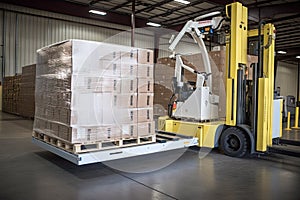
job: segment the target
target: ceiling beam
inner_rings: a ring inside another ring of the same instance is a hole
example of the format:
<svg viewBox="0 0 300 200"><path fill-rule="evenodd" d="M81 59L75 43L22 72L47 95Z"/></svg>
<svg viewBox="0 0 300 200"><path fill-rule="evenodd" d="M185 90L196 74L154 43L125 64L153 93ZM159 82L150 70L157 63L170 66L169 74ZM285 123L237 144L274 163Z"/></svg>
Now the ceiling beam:
<svg viewBox="0 0 300 200"><path fill-rule="evenodd" d="M284 35L286 36L276 37L276 41L280 41L285 40L285 41L287 40L291 41L289 40L300 39L300 35L291 36L289 35Z"/></svg>
<svg viewBox="0 0 300 200"><path fill-rule="evenodd" d="M12 4L25 7L52 12L79 17L91 19L96 20L100 20L106 22L118 24L127 26L131 26L131 16L128 14L122 14L115 12L98 8L99 9L108 12L106 16L99 16L95 17L89 14L89 9L91 8L89 4L85 4L79 3L78 4L66 1L58 0L43 0L42 4L40 0L0 0L0 1L8 4ZM148 20L140 17L136 17L135 22L137 28L141 27L145 27ZM98 9L94 5L92 8Z"/></svg>
<svg viewBox="0 0 300 200"><path fill-rule="evenodd" d="M277 18L269 20L267 20L268 23L272 23L281 22L288 20L293 20L291 19L299 18L300 16L300 12L299 10L298 14L293 15L285 17Z"/></svg>
<svg viewBox="0 0 300 200"><path fill-rule="evenodd" d="M291 3L278 4L272 5L268 5L263 7L259 7L261 14L261 16L262 18L273 17L280 14L293 13L300 13L300 2L289 2Z"/></svg>
<svg viewBox="0 0 300 200"><path fill-rule="evenodd" d="M262 7L248 8L249 16L256 16L258 21L260 16L260 19L271 19L280 14L285 14L300 13L300 2L290 2L292 3L277 4L261 6ZM273 24L276 21L272 21ZM280 18L279 19L280 21Z"/></svg>
<svg viewBox="0 0 300 200"><path fill-rule="evenodd" d="M222 7L214 7L212 8L203 10L190 13L190 14L183 18L184 17L180 16L175 18L173 18L169 20L163 21L164 24L165 25L168 27L180 26L181 28L184 24L183 23L187 22L189 20L194 19L194 18L199 16L201 12L201 15L208 13L211 11L219 11L223 9ZM165 22L167 21L170 23L164 23ZM174 20L175 22L175 23L173 22Z"/></svg>
<svg viewBox="0 0 300 200"><path fill-rule="evenodd" d="M277 54L276 56L277 60L281 61L284 60L297 60L296 56L300 55L300 54L290 55L283 55Z"/></svg>
<svg viewBox="0 0 300 200"><path fill-rule="evenodd" d="M112 11L115 10L116 10L125 6L132 2L133 1L129 0L125 2L114 7L108 10Z"/></svg>
<svg viewBox="0 0 300 200"><path fill-rule="evenodd" d="M287 32L285 31L283 31L278 30L276 33L276 36L280 37L286 35L291 35L289 36L294 35L296 35L294 34L299 35L299 30L298 29L294 29Z"/></svg>
<svg viewBox="0 0 300 200"><path fill-rule="evenodd" d="M151 17L152 18L156 18L161 16L165 17L175 12L189 7L194 6L198 4L202 3L206 0L200 0L192 2L191 3L186 5L180 6L176 8L174 8L167 10L167 12L165 13L156 15Z"/></svg>
<svg viewBox="0 0 300 200"><path fill-rule="evenodd" d="M266 1L262 1L264 2L259 2L252 4L245 4L246 7L249 6L248 11L249 18L250 20L258 22L259 20L259 15L261 19L272 18L277 15L279 14L292 13L300 13L300 2L293 2L281 4L273 4L257 7L257 6L268 2ZM231 3L234 1L224 0L211 0L208 2L213 2L220 5L226 5Z"/></svg>
<svg viewBox="0 0 300 200"><path fill-rule="evenodd" d="M293 47L294 48L300 48L300 43L295 43L283 44L277 45L275 42L275 48L279 50L282 50L284 47L284 49Z"/></svg>
<svg viewBox="0 0 300 200"><path fill-rule="evenodd" d="M299 53L300 52L300 48L296 47L286 47L285 50L289 53Z"/></svg>
<svg viewBox="0 0 300 200"><path fill-rule="evenodd" d="M174 0L165 0L158 3L154 4L153 4L142 9L136 11L136 14L143 12L148 12L154 9L156 8L154 7L159 7L163 5L173 1Z"/></svg>
<svg viewBox="0 0 300 200"><path fill-rule="evenodd" d="M89 2L89 5L93 5L103 0L93 0Z"/></svg>
<svg viewBox="0 0 300 200"><path fill-rule="evenodd" d="M233 2L232 0L208 0L208 3L213 3L217 5L225 5L229 4Z"/></svg>
<svg viewBox="0 0 300 200"><path fill-rule="evenodd" d="M296 40L288 41L290 40L286 40L284 41L277 41L274 43L278 45L291 44L295 44L296 42L296 44L300 43L300 40Z"/></svg>
<svg viewBox="0 0 300 200"><path fill-rule="evenodd" d="M245 4L244 5L249 8L254 7L258 7L263 4L268 3L270 3L270 0L266 0L262 1L257 2L257 0L255 3Z"/></svg>
<svg viewBox="0 0 300 200"><path fill-rule="evenodd" d="M298 30L295 28L300 26L300 22L299 24L295 24L283 27L278 27L275 23L275 27L277 31L283 32L284 31L288 33L289 31L294 30Z"/></svg>

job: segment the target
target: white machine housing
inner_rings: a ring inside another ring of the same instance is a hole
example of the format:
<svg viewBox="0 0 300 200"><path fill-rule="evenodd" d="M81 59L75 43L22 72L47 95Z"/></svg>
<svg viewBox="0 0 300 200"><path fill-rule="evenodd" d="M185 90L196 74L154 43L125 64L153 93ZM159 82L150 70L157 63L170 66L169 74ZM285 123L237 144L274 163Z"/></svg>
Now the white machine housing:
<svg viewBox="0 0 300 200"><path fill-rule="evenodd" d="M219 102L218 97L219 96L213 95L213 98L209 93L209 87L198 87L187 100L183 102L177 102L177 107L173 114L174 118L192 118L196 120L206 120L217 119L218 117L218 104L216 103L211 103L214 102Z"/></svg>

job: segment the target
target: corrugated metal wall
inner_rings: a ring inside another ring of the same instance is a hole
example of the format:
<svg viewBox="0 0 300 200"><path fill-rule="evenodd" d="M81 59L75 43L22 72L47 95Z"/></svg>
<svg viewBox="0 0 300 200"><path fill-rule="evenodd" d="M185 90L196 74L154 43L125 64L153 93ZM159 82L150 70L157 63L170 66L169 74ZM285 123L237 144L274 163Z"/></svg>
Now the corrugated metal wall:
<svg viewBox="0 0 300 200"><path fill-rule="evenodd" d="M290 64L285 63L283 62L279 62L278 64L276 81L275 84L276 87L280 87L280 94L283 96L292 95L296 97L297 95L297 66Z"/></svg>
<svg viewBox="0 0 300 200"><path fill-rule="evenodd" d="M1 45L4 45L4 52L0 51L4 59L4 63L5 67L4 71L4 75L7 76L13 75L17 73L21 73L21 67L27 65L35 63L36 55L35 53L37 49L66 39L80 39L109 42L119 44L130 45L131 43L130 31L125 31L130 29L130 27L81 18L69 16L53 13L31 9L0 3L0 11L1 18L0 22L1 32L0 39ZM152 32L145 30L137 30L135 37L135 46L145 48L153 48L154 44ZM1 41L4 37L4 43Z"/></svg>

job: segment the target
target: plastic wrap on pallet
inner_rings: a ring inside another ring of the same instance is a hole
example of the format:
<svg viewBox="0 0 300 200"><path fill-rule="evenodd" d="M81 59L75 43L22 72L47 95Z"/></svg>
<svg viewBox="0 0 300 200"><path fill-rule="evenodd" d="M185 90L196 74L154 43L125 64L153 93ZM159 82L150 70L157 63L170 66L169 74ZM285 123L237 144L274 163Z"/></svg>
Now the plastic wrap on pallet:
<svg viewBox="0 0 300 200"><path fill-rule="evenodd" d="M153 51L125 46L104 43L80 40L66 40L37 50L36 88L35 93L35 99L36 105L35 112L34 131L46 134L49 136L62 139L72 143L80 143L119 139L131 137L138 137L138 128L139 118L138 111L143 105L148 109L153 106ZM154 117L149 117L149 113L145 112L146 118L144 115L141 119L147 118L147 123ZM148 134L154 134L154 130L152 132Z"/></svg>

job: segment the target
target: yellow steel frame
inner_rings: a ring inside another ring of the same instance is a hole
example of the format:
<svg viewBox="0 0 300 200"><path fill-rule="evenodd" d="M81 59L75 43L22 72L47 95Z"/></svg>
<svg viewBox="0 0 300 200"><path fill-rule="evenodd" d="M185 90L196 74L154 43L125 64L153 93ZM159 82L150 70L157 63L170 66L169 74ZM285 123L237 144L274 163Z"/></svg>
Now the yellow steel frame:
<svg viewBox="0 0 300 200"><path fill-rule="evenodd" d="M258 110L258 115L257 132L256 151L266 151L268 146L272 146L272 135L273 113L273 99L274 77L274 59L275 43L275 39L274 34L275 28L273 24L267 24L263 26L263 77L259 79L259 87Z"/></svg>
<svg viewBox="0 0 300 200"><path fill-rule="evenodd" d="M256 146L256 150L262 152L266 151L268 146L272 146L272 135L273 113L273 99L274 77L274 59L275 43L275 39L274 34L275 28L273 24L267 24L263 26L261 34L263 35L263 48L262 46L263 54L263 77L259 78L258 83L259 86L258 91L258 112ZM258 29L248 31L248 37L258 37ZM282 136L282 130L279 135ZM279 125L282 127L282 124Z"/></svg>
<svg viewBox="0 0 300 200"><path fill-rule="evenodd" d="M236 95L237 87L237 71L239 68L239 64L241 63L245 65L247 64L247 31L248 27L247 24L247 20L248 12L246 7L242 6L242 4L238 2L226 5L226 13L227 17L231 19L231 27L230 34L227 35L226 50L227 54L226 69L227 69L226 74L227 79L226 84L226 124L232 126L236 126L237 106L237 93Z"/></svg>
<svg viewBox="0 0 300 200"><path fill-rule="evenodd" d="M216 145L216 141L219 141L215 137L217 130L220 126L224 125L224 121L210 122L208 123L192 122L177 120L160 118L158 123L159 125L158 129L166 131L190 136L197 137L198 139L198 146L201 147L205 147L214 148Z"/></svg>

